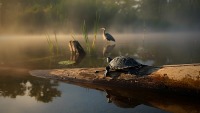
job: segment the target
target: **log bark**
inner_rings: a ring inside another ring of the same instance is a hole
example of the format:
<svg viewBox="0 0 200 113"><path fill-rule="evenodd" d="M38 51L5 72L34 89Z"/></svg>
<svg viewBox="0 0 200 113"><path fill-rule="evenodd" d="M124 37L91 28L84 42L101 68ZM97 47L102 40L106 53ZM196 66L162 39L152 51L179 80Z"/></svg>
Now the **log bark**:
<svg viewBox="0 0 200 113"><path fill-rule="evenodd" d="M160 67L147 66L139 70L139 73L136 75L132 75L125 73L127 72L119 71L111 71L109 76L107 77L104 76L104 68L82 68L64 69L42 70L34 70L30 72L31 75L39 77L54 79L74 84L83 84L91 86L108 87L114 88L135 89L133 90L138 89L149 90L159 92L178 93L176 94L195 96L199 96L200 90L200 64L187 64L183 65L168 65Z"/></svg>

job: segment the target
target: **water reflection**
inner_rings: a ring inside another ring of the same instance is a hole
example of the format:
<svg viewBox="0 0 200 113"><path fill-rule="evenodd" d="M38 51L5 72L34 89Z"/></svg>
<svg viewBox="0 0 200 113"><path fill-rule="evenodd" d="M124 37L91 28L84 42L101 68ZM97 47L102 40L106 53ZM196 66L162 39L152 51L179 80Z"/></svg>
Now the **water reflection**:
<svg viewBox="0 0 200 113"><path fill-rule="evenodd" d="M106 94L107 101L108 103L112 103L119 107L124 108L133 108L143 103L141 103L141 102L135 99L134 100L131 98L122 96L116 93L111 90L105 90Z"/></svg>
<svg viewBox="0 0 200 113"><path fill-rule="evenodd" d="M115 44L111 45L107 44L106 45L103 49L103 56L105 57L110 56L110 54L114 48L115 46Z"/></svg>
<svg viewBox="0 0 200 113"><path fill-rule="evenodd" d="M74 65L77 65L84 59L85 55L86 54L79 54L71 53L70 60L70 61L74 61L75 62Z"/></svg>
<svg viewBox="0 0 200 113"><path fill-rule="evenodd" d="M139 59L139 62L143 64L149 65L153 66L151 65L154 65L155 61L154 59L155 59L153 54L150 52L145 48L143 47L145 46L139 46L136 50L135 54L134 55L135 58Z"/></svg>
<svg viewBox="0 0 200 113"><path fill-rule="evenodd" d="M135 54L134 55L134 56L139 58L142 59L153 59L154 57L154 55L145 48L143 46L139 46L136 50Z"/></svg>
<svg viewBox="0 0 200 113"><path fill-rule="evenodd" d="M117 107L124 108L135 108L136 106L143 105L160 109L170 112L175 112L173 113L179 112L186 113L190 112L191 113L195 113L200 112L200 105L199 96L198 98L188 97L178 95L161 93L149 90L143 90L137 89L133 90L129 90L117 88L113 88L101 86L91 85L84 84L80 84L74 83L82 87L90 88L98 90L103 91L106 93L105 98L107 98L107 102L116 105Z"/></svg>
<svg viewBox="0 0 200 113"><path fill-rule="evenodd" d="M61 92L57 90L56 86L58 86L58 82L57 81L43 80L40 81L36 80L32 80L34 81L30 81L31 87L29 89L29 96L34 97L36 97L34 98L38 101L45 102L45 103L53 101L54 96L55 97L59 97L61 96Z"/></svg>
<svg viewBox="0 0 200 113"><path fill-rule="evenodd" d="M38 101L45 102L45 103L53 101L54 96L55 97L59 97L61 96L61 92L57 90L56 86L57 87L59 85L57 81L53 81L45 79L39 79L34 77L28 76L28 72L27 70L13 69L6 69L2 70L1 68L0 73L1 73L0 80L0 96L6 97L15 98L18 96L23 96L27 95L31 97L33 97Z"/></svg>

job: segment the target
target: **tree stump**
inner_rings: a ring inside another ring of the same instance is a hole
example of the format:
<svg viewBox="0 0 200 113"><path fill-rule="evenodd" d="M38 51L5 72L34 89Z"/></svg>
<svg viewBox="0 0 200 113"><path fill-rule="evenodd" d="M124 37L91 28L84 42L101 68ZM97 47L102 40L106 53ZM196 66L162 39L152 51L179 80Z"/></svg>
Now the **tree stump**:
<svg viewBox="0 0 200 113"><path fill-rule="evenodd" d="M69 41L69 47L71 52L77 54L84 55L85 53L84 49L82 47L78 41L74 40L75 41Z"/></svg>

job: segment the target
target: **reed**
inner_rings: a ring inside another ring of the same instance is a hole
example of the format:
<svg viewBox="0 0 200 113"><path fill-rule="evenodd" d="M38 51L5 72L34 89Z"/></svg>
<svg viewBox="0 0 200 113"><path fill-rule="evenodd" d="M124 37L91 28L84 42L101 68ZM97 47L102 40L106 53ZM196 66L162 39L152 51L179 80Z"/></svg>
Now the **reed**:
<svg viewBox="0 0 200 113"><path fill-rule="evenodd" d="M84 21L82 27L82 32L86 45L87 50L90 54L90 42L89 41L87 28L85 20Z"/></svg>
<svg viewBox="0 0 200 113"><path fill-rule="evenodd" d="M59 50L59 49L57 37L56 32L54 32L55 38L55 45L54 45L56 49L56 53L58 56Z"/></svg>
<svg viewBox="0 0 200 113"><path fill-rule="evenodd" d="M54 54L58 55L59 53L59 46L56 33L54 33L55 37L55 40L53 41L48 33L46 33L46 38L48 45L49 51L51 55L56 55Z"/></svg>
<svg viewBox="0 0 200 113"><path fill-rule="evenodd" d="M92 46L94 49L95 44L98 31L99 27L100 15L97 11L96 14L96 16L94 24L94 36Z"/></svg>
<svg viewBox="0 0 200 113"><path fill-rule="evenodd" d="M48 47L50 54L54 54L54 51L53 53L54 50L53 51L54 46L54 45L51 39L50 38L49 34L47 33L46 32L46 37L48 45Z"/></svg>
<svg viewBox="0 0 200 113"><path fill-rule="evenodd" d="M100 15L97 11L96 14L96 16L94 24L94 38L96 39L97 34L99 27Z"/></svg>
<svg viewBox="0 0 200 113"><path fill-rule="evenodd" d="M73 33L71 33L71 37L75 42L75 38Z"/></svg>
<svg viewBox="0 0 200 113"><path fill-rule="evenodd" d="M89 43L88 35L85 19L82 26L82 33L86 43Z"/></svg>

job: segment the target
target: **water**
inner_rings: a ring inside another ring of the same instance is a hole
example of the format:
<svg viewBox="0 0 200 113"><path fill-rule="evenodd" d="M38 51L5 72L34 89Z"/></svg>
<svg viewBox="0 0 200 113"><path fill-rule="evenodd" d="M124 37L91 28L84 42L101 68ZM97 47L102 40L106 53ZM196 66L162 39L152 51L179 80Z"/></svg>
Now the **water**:
<svg viewBox="0 0 200 113"><path fill-rule="evenodd" d="M34 77L29 74L29 70L63 68L86 67L103 67L107 65L105 58L108 56L128 55L133 57L140 62L145 64L152 65L178 64L193 63L200 63L200 35L192 33L182 33L148 34L143 35L137 34L129 34L123 35L115 33L116 43L105 43L100 36L98 36L95 45L88 50L86 50L86 46L83 39L78 34L76 37L87 52L85 56L79 56L74 65L61 65L57 62L72 60L76 58L69 51L68 43L71 38L65 35L57 35L58 43L58 50L54 49L54 51L50 50L45 35L20 36L2 35L0 37L0 112L3 113L56 113L102 113L102 112L109 113L134 113L132 112L148 113L185 112L200 112L200 104L198 100L187 97L181 97L173 95L163 95L150 92L140 91L129 91L122 89L112 89L108 91L97 90L94 88L90 88L87 86L81 86L40 78ZM50 40L55 41L53 34ZM92 36L90 36L90 44L92 41ZM110 104L108 101L110 98Z"/></svg>

